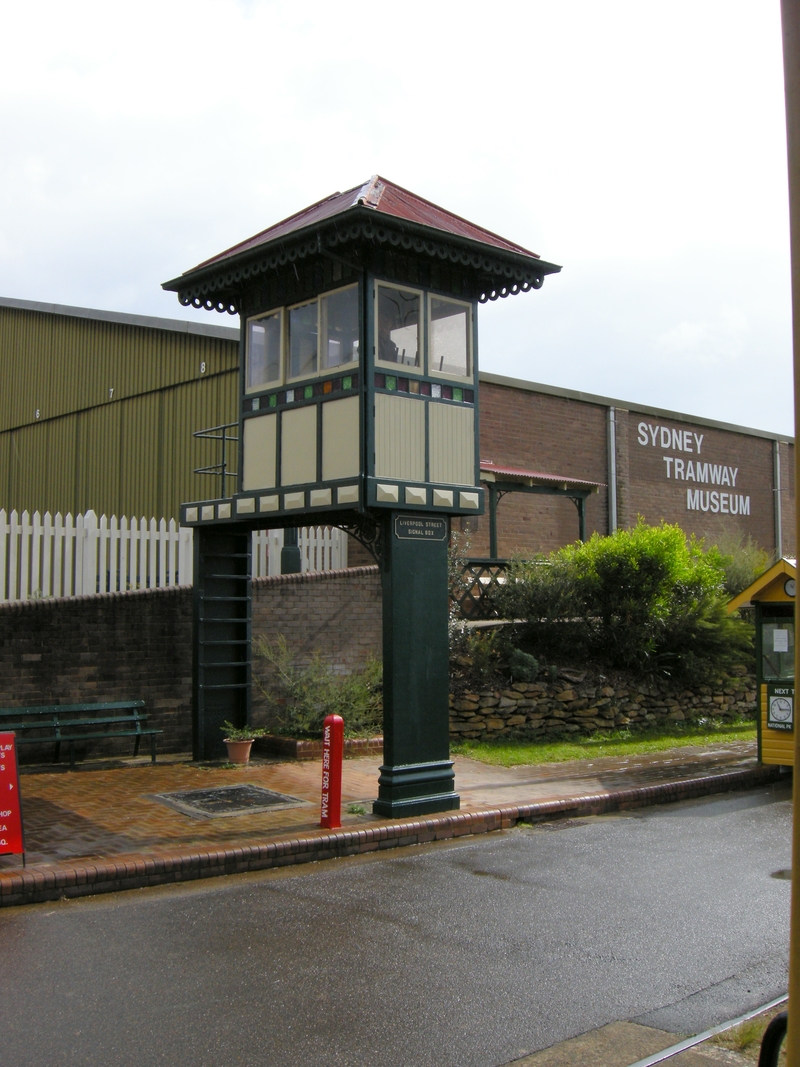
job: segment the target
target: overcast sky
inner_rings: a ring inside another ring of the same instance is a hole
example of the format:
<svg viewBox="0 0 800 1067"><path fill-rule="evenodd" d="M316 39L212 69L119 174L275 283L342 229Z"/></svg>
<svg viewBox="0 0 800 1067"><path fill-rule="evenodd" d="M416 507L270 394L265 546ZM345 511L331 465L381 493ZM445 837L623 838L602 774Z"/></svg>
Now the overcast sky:
<svg viewBox="0 0 800 1067"><path fill-rule="evenodd" d="M787 192L779 0L532 0L495 3L405 0L402 4L253 0L140 0L135 4L0 0L0 296L232 324L230 317L183 309L159 283L336 190L381 175L564 266L542 289L481 308L481 367L485 370L785 433L793 433Z"/></svg>

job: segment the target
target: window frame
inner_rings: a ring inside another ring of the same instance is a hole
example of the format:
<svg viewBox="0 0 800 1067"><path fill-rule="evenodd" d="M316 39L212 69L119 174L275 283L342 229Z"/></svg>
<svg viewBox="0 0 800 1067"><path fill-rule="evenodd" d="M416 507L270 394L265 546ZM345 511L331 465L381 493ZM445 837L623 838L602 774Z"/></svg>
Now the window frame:
<svg viewBox="0 0 800 1067"><path fill-rule="evenodd" d="M362 360L362 322L360 296L360 282L351 282L344 286L322 293L316 298L318 302L318 367L321 361L321 344L322 308L321 303L323 299L351 289L356 291L356 304L358 331L359 355L357 359L324 370L318 369L318 377L326 377L342 373L346 373L359 366Z"/></svg>
<svg viewBox="0 0 800 1067"><path fill-rule="evenodd" d="M279 306L268 311L246 318L245 353L244 382L244 394L248 396L257 393L262 393L281 386L285 379L286 345L287 336L285 307ZM248 381L250 365L250 325L269 318L277 314L280 319L280 346L279 373L277 379L256 385L248 385Z"/></svg>
<svg viewBox="0 0 800 1067"><path fill-rule="evenodd" d="M470 302L444 295L428 290L426 305L426 327L428 338L428 344L426 350L426 359L428 376L461 383L467 383L473 381L473 336L474 332L473 317L473 307ZM467 312L467 370L463 376L433 369L432 347L431 343L433 334L431 304L434 299L466 308Z"/></svg>
<svg viewBox="0 0 800 1067"><path fill-rule="evenodd" d="M360 302L358 303L359 341L359 358L323 371L320 366L321 360L321 338L322 316L321 301L325 298L350 289L356 290L357 303L359 298L358 291L360 287L358 282L347 284L295 303L285 306L286 335L284 347L285 364L284 379L285 384L296 383L312 379L325 378L350 371L359 366L361 359L361 329ZM295 309L307 306L316 303L317 337L317 369L314 373L297 376L290 376L291 343L290 312Z"/></svg>
<svg viewBox="0 0 800 1067"><path fill-rule="evenodd" d="M405 376L409 374L422 377L426 376L427 353L426 348L426 314L427 310L426 291L416 287L386 280L375 279L374 286L374 326L373 335L374 357L373 361L375 366L392 372L396 375ZM420 299L420 315L418 349L420 360L417 366L383 360L379 358L379 287L389 288L417 295Z"/></svg>

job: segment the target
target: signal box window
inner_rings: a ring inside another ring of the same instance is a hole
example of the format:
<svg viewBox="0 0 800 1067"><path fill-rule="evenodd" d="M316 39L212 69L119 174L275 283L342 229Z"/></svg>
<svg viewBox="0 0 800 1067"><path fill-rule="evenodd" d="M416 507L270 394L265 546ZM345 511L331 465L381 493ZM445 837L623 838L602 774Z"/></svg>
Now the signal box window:
<svg viewBox="0 0 800 1067"><path fill-rule="evenodd" d="M466 379L470 373L470 307L466 304L430 295L429 347L429 372L433 374Z"/></svg>
<svg viewBox="0 0 800 1067"><path fill-rule="evenodd" d="M318 362L318 301L313 301L289 310L289 379L304 378L317 375Z"/></svg>
<svg viewBox="0 0 800 1067"><path fill-rule="evenodd" d="M421 317L422 305L421 294L417 292L379 284L377 291L377 344L376 361L412 368L421 368Z"/></svg>
<svg viewBox="0 0 800 1067"><path fill-rule="evenodd" d="M247 391L257 390L280 382L281 377L282 347L282 312L278 311L249 322L247 340L246 385Z"/></svg>
<svg viewBox="0 0 800 1067"><path fill-rule="evenodd" d="M359 325L358 286L352 286L323 296L320 300L320 334L322 341L320 356L321 371L330 370L357 362L359 358Z"/></svg>

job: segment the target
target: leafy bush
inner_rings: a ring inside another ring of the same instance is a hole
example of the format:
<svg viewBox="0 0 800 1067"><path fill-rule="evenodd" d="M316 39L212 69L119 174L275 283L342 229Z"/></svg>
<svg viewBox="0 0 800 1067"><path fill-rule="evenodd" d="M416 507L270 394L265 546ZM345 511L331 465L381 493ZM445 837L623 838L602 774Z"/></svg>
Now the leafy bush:
<svg viewBox="0 0 800 1067"><path fill-rule="evenodd" d="M725 589L730 597L735 596L749 585L773 563L772 557L749 534L745 535L736 528L724 533L718 540L716 546L721 555L724 572Z"/></svg>
<svg viewBox="0 0 800 1067"><path fill-rule="evenodd" d="M329 713L342 715L346 737L373 736L382 732L382 664L371 659L361 671L339 676L317 651L308 664L301 666L294 665L284 637L279 635L273 644L262 636L253 643L255 655L263 659L268 666L269 682L265 684L256 678L256 683L273 713L274 725L287 736L321 736L323 720Z"/></svg>
<svg viewBox="0 0 800 1067"><path fill-rule="evenodd" d="M670 674L690 682L715 676L747 655L753 643L750 625L726 614L724 557L715 546L704 552L702 543L687 537L678 525L649 526L640 520L636 527L605 537L595 534L588 542L569 545L545 557L512 563L508 582L498 596L505 617L525 619L524 638L538 652L569 660L590 658L611 668Z"/></svg>
<svg viewBox="0 0 800 1067"><path fill-rule="evenodd" d="M513 648L508 655L508 666L512 681L527 682L534 682L539 673L540 665L535 657L519 649Z"/></svg>
<svg viewBox="0 0 800 1067"><path fill-rule="evenodd" d="M226 720L221 728L226 740L235 741L241 741L254 740L260 737L263 737L266 732L264 728L253 728L249 726L241 727L237 727L232 723Z"/></svg>

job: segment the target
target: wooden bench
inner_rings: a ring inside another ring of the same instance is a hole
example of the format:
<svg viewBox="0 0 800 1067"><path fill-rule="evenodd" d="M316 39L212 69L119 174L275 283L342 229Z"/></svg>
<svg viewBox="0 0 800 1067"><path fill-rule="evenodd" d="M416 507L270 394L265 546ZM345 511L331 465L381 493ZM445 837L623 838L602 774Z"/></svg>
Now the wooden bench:
<svg viewBox="0 0 800 1067"><path fill-rule="evenodd" d="M143 700L131 701L9 708L0 708L0 732L15 732L18 744L55 744L54 763L59 761L62 742L69 745L70 767L75 767L75 743L89 740L122 737L135 737L134 756L138 755L141 737L149 737L152 763L156 762L156 738L163 730L148 727Z"/></svg>

